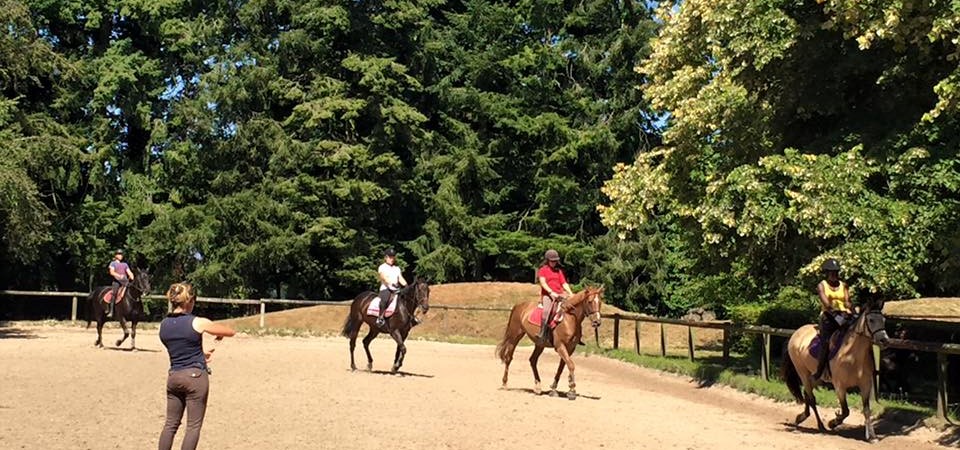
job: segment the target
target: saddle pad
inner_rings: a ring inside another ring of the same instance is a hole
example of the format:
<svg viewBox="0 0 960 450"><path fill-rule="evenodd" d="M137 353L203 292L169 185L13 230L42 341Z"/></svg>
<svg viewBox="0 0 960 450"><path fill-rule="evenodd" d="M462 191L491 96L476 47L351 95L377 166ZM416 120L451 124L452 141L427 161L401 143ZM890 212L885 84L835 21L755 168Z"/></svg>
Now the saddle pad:
<svg viewBox="0 0 960 450"><path fill-rule="evenodd" d="M539 326L542 324L543 309L543 305L539 305L529 314L528 319L529 323ZM555 327L557 323L557 317L554 317L550 324L550 327Z"/></svg>
<svg viewBox="0 0 960 450"><path fill-rule="evenodd" d="M846 327L836 332L835 332L831 342L829 358L831 361L837 354L840 346L849 330L849 327ZM820 352L821 340L819 334L813 338L809 347L810 355L815 358L819 357Z"/></svg>
<svg viewBox="0 0 960 450"><path fill-rule="evenodd" d="M367 309L367 316L379 316L380 308L380 297L375 297L370 303ZM395 312L397 304L397 296L393 295L390 302L384 315L386 317L391 317Z"/></svg>
<svg viewBox="0 0 960 450"><path fill-rule="evenodd" d="M114 294L112 290L108 290L104 295L102 299L103 299L104 303L109 303L113 300L114 296Z"/></svg>

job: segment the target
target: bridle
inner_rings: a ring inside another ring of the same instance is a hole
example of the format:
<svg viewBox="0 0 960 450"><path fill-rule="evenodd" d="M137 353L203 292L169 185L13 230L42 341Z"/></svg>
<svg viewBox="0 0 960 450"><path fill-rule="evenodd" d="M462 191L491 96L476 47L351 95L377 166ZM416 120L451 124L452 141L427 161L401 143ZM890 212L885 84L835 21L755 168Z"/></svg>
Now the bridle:
<svg viewBox="0 0 960 450"><path fill-rule="evenodd" d="M885 328L881 326L877 329L871 329L870 322L867 318L872 315L878 315L883 317L882 311L872 309L862 314L858 322L862 322L857 325L857 333L868 337L872 341L876 341L875 336L879 333L884 332Z"/></svg>

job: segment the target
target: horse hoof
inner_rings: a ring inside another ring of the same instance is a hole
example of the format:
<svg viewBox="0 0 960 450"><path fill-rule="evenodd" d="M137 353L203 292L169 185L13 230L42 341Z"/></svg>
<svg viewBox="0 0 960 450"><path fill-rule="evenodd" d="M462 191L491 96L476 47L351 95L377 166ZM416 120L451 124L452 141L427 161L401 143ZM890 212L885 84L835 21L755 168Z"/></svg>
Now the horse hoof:
<svg viewBox="0 0 960 450"><path fill-rule="evenodd" d="M800 415L799 413L795 419L795 425L799 425L806 420L809 416L801 413Z"/></svg>
<svg viewBox="0 0 960 450"><path fill-rule="evenodd" d="M533 391L535 394L536 395L541 395L542 393L542 391L539 385L536 385L533 390Z"/></svg>
<svg viewBox="0 0 960 450"><path fill-rule="evenodd" d="M549 392L549 396L552 397L556 397L558 396L558 392L555 390L550 390Z"/></svg>
<svg viewBox="0 0 960 450"><path fill-rule="evenodd" d="M357 370L356 366L354 365L351 366L351 371L354 372Z"/></svg>
<svg viewBox="0 0 960 450"><path fill-rule="evenodd" d="M504 391L508 390L507 384L505 383L500 386L499 390L504 390Z"/></svg>
<svg viewBox="0 0 960 450"><path fill-rule="evenodd" d="M572 391L568 391L567 396L568 399L571 400L576 400L577 396L577 394L576 392L571 390Z"/></svg>
<svg viewBox="0 0 960 450"><path fill-rule="evenodd" d="M130 350L132 352L138 352L139 350L139 349L135 347L131 347Z"/></svg>
<svg viewBox="0 0 960 450"><path fill-rule="evenodd" d="M115 345L116 347L120 347L120 346L122 343L123 342L119 340L117 341L116 341Z"/></svg>
<svg viewBox="0 0 960 450"><path fill-rule="evenodd" d="M397 366L393 366L391 370L392 375L393 374L397 374L399 370L399 367Z"/></svg>

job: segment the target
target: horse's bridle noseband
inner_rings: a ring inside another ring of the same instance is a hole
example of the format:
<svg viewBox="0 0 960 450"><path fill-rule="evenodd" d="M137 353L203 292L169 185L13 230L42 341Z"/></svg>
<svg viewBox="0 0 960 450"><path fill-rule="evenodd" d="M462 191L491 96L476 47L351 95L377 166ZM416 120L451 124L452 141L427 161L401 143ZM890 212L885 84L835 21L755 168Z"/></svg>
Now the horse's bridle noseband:
<svg viewBox="0 0 960 450"><path fill-rule="evenodd" d="M877 310L870 310L862 315L863 326L861 331L859 333L863 335L868 337L871 341L875 341L874 336L879 333L885 331L885 328L882 327L876 330L871 329L870 326L869 320L867 320L868 317L875 314L883 317L882 313Z"/></svg>

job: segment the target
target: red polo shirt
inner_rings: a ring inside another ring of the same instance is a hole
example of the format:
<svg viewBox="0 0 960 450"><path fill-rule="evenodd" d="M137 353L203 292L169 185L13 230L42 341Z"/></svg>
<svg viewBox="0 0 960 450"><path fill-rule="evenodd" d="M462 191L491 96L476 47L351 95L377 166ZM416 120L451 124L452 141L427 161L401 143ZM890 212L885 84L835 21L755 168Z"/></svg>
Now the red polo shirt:
<svg viewBox="0 0 960 450"><path fill-rule="evenodd" d="M567 281L562 270L558 267L554 270L548 265L544 265L537 271L538 283L540 278L544 278L547 284L552 290L554 292L560 294L564 293L563 285L567 283ZM549 292L547 291L541 286L541 296L549 295Z"/></svg>

